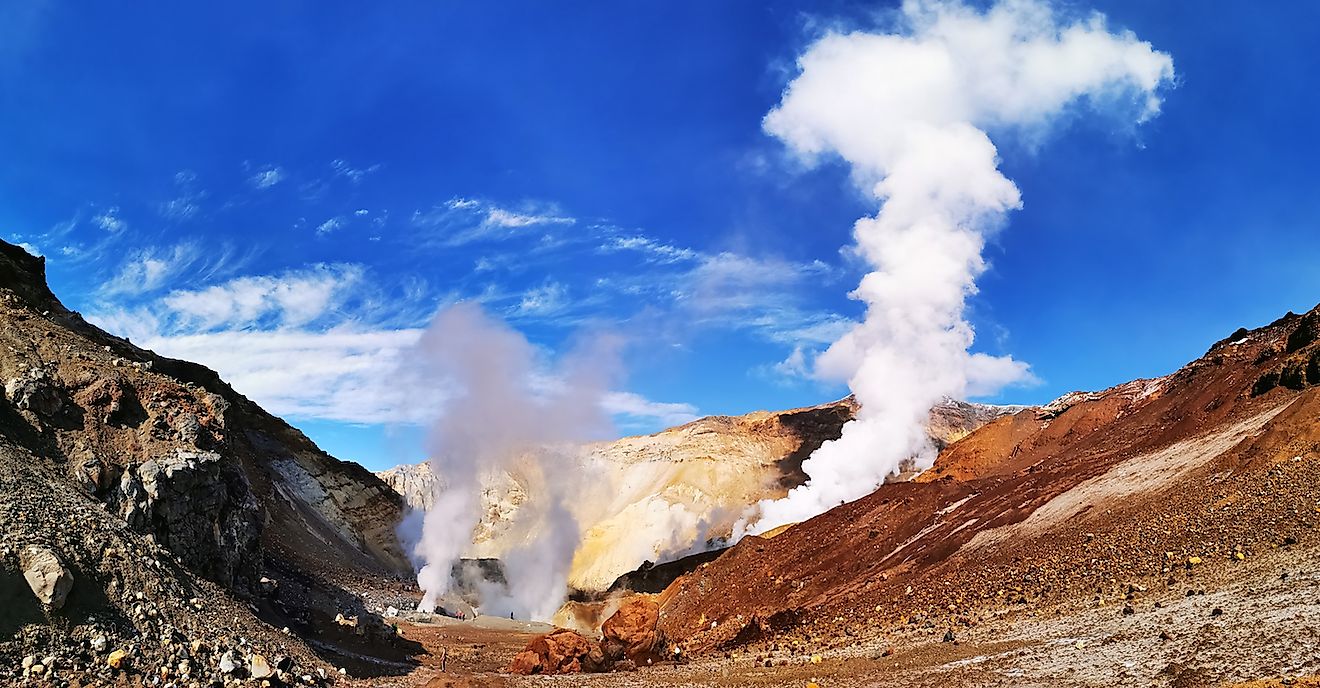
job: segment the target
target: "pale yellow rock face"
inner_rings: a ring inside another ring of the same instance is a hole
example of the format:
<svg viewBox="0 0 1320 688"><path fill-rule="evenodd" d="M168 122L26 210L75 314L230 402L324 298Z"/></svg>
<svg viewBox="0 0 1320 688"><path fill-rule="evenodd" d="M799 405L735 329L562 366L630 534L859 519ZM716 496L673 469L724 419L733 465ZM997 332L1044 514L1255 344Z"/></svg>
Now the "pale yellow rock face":
<svg viewBox="0 0 1320 688"><path fill-rule="evenodd" d="M481 523L475 529L470 557L499 557L512 548L537 538L542 526L537 500L555 491L545 481L571 479L575 484L554 486L575 495L568 505L580 528L581 541L571 567L569 585L584 590L606 590L616 578L648 560L654 561L703 547L707 539L727 536L748 506L762 499L782 496L788 487L782 462L807 442L815 444L835 433L853 412L851 400L780 413L759 412L737 417L710 417L648 436L629 437L582 447L575 465L549 478L530 467L487 476L483 487ZM378 474L417 509L430 507L436 478L428 464L397 467Z"/></svg>
<svg viewBox="0 0 1320 688"><path fill-rule="evenodd" d="M705 419L651 436L626 438L591 448L588 461L600 470L606 489L600 500L580 506L579 522L588 524L571 568L570 585L585 590L604 590L618 577L648 560L656 561L704 547L707 539L728 536L749 505L785 494L779 462L797 449L803 440L789 432L768 413L744 417Z"/></svg>
<svg viewBox="0 0 1320 688"><path fill-rule="evenodd" d="M555 492L574 495L567 503L580 528L581 539L570 569L569 585L585 591L601 591L645 561L661 561L704 549L709 539L727 537L748 507L763 499L779 498L804 478L798 471L802 459L823 440L835 437L843 423L855 413L855 403L848 399L824 405L781 412L757 412L738 417L712 416L651 435L631 437L584 446L572 467L560 467L562 475L544 476L531 466L485 477L482 498L483 518L475 530L469 557L498 557L516 546L535 540L543 530L540 500ZM436 478L427 463L398 467L377 474L416 509L430 507ZM987 420L998 414L987 407L952 404L932 415L932 438L939 444L985 420L966 420L981 413ZM570 484L547 485L546 480L573 480Z"/></svg>

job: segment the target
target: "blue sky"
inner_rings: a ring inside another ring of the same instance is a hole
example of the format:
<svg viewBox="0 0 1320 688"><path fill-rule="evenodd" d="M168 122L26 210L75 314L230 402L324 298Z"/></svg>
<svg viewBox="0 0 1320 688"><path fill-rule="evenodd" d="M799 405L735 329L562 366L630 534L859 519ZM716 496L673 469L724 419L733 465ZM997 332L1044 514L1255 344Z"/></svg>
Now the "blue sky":
<svg viewBox="0 0 1320 688"><path fill-rule="evenodd" d="M820 351L861 311L847 296L864 269L844 253L854 219L875 211L836 162L805 168L760 127L794 73L794 59L824 26L872 27L884 3L397 3L384 6L314 3L143 4L130 14L100 3L32 2L0 8L0 234L46 254L51 284L67 305L140 344L212 365L242 391L297 425L334 454L378 468L422 458L421 435L381 381L407 373L406 348L439 306L476 299L548 352L561 351L582 332L608 329L631 335L627 379L610 401L621 432L651 431L695 415L798 406L840 397L847 389L793 375L791 353ZM979 350L1028 361L1039 384L1006 390L991 401L1030 403L1171 371L1238 327L1258 325L1320 301L1320 172L1314 163L1320 132L1313 26L1320 25L1320 6L1307 2L1265 4L1097 2L1092 7L1173 57L1178 80L1158 117L1134 131L1079 117L1035 147L1001 142L1002 169L1021 189L1023 202L987 252L991 264L970 307Z"/></svg>

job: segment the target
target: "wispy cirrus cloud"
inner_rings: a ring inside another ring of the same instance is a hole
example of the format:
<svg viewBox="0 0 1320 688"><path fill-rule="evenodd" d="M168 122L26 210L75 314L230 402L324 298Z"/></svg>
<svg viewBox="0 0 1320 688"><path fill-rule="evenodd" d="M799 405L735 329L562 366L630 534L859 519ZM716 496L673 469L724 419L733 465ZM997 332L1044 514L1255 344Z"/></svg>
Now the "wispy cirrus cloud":
<svg viewBox="0 0 1320 688"><path fill-rule="evenodd" d="M247 183L253 188L259 190L264 190L275 186L285 179L285 174L282 168L278 166L268 166L258 170L247 178Z"/></svg>
<svg viewBox="0 0 1320 688"><path fill-rule="evenodd" d="M354 184L358 184L366 177L379 171L381 168L381 164L374 164L364 167L355 167L343 159L336 159L331 162L331 168L335 176L345 178Z"/></svg>
<svg viewBox="0 0 1320 688"><path fill-rule="evenodd" d="M100 292L107 296L144 294L164 288L168 282L198 261L202 254L200 247L196 242L184 242L168 247L157 247L141 249L133 252L122 262L113 276L102 285Z"/></svg>
<svg viewBox="0 0 1320 688"><path fill-rule="evenodd" d="M344 226L344 220L338 216L327 219L316 227L315 232L317 236L324 236L332 233L340 229Z"/></svg>
<svg viewBox="0 0 1320 688"><path fill-rule="evenodd" d="M121 232L128 227L127 223L119 217L120 209L118 206L112 206L99 213L92 218L92 222L104 231L115 233Z"/></svg>
<svg viewBox="0 0 1320 688"><path fill-rule="evenodd" d="M536 229L550 229L574 225L577 220L560 212L553 206L527 202L516 208L503 207L483 200L455 197L426 211L416 210L411 217L411 225L427 235L427 239L442 246L455 247L481 242L506 240Z"/></svg>
<svg viewBox="0 0 1320 688"><path fill-rule="evenodd" d="M531 316L552 316L563 312L570 304L568 289L564 284L553 281L548 281L543 284L526 290L522 295L516 310L518 315Z"/></svg>
<svg viewBox="0 0 1320 688"><path fill-rule="evenodd" d="M426 318L411 324L392 324L377 306L381 301L364 265L314 265L270 275L245 275L196 289L175 289L151 302L131 308L111 308L88 315L89 321L164 355L197 361L216 369L235 388L274 413L288 418L371 424L425 424L432 421L449 393L442 387L414 388L408 370ZM657 402L628 391L617 391L606 397L605 408L626 428L654 429L654 423L674 424L695 418L696 409L687 404ZM390 299L427 299L426 287L408 279ZM532 308L551 308L560 297L556 283L547 283L539 296L545 302ZM524 300L538 298L525 292Z"/></svg>
<svg viewBox="0 0 1320 688"><path fill-rule="evenodd" d="M201 203L207 197L207 192L203 189L198 188L196 173L190 170L183 170L176 173L173 180L177 195L169 200L159 203L157 209L161 217L174 222L180 222L194 218L201 210Z"/></svg>
<svg viewBox="0 0 1320 688"><path fill-rule="evenodd" d="M644 255L649 262L665 264L693 260L699 257L698 253L692 249L679 247L672 244L661 242L641 234L636 234L627 236L611 236L598 249L601 253L624 252L634 252Z"/></svg>

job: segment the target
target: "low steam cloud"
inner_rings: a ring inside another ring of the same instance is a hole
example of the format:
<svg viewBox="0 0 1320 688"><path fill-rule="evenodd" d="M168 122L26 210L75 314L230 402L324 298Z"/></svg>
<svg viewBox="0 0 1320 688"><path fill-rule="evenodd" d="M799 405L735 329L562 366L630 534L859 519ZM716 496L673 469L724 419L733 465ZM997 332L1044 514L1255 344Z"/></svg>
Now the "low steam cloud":
<svg viewBox="0 0 1320 688"><path fill-rule="evenodd" d="M880 203L879 214L855 222L855 251L872 269L850 295L866 304L865 317L815 361L818 376L847 381L862 406L857 418L845 426L839 440L826 443L802 465L810 480L780 500L762 502L735 535L760 533L783 524L800 521L869 493L911 457L924 469L935 457L924 429L928 410L942 398L982 395L1030 376L1025 363L969 351L975 335L963 312L985 267L984 242L1021 203L1018 187L998 170L997 149L987 132L1018 137L1033 146L1064 116L1085 111L1102 112L1129 126L1159 114L1159 90L1173 79L1172 59L1130 33L1110 31L1102 14L1065 22L1047 4L1033 0L1005 0L982 12L957 2L914 0L903 3L895 33L831 32L813 43L798 60L800 72L764 121L764 129L808 162L834 156L848 162L856 185Z"/></svg>
<svg viewBox="0 0 1320 688"><path fill-rule="evenodd" d="M616 341L608 336L593 336L551 368L538 361L538 351L519 333L487 315L475 304L456 304L439 313L422 338L418 348L422 379L443 381L455 390L430 433L431 468L441 479L433 507L426 513L413 555L423 564L417 578L425 597L418 609L433 612L444 596L456 590L450 569L472 545L472 534L481 517L479 501L483 475L515 470L540 486L531 502L524 505L520 518L537 519L536 534L502 554L506 585L482 584L480 609L486 613L548 620L564 599L569 570L581 533L569 505L578 488L580 469L576 462L581 442L607 434L611 426L601 402L619 370Z"/></svg>

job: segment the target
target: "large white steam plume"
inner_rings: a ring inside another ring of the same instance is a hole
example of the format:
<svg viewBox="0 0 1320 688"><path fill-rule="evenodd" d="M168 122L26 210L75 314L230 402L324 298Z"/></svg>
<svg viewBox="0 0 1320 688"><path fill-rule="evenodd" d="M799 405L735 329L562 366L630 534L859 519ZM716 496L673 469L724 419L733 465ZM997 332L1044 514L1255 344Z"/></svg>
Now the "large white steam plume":
<svg viewBox="0 0 1320 688"><path fill-rule="evenodd" d="M419 343L417 378L448 385L454 390L430 435L431 468L439 478L434 505L426 514L414 554L423 564L417 578L425 597L418 609L431 612L454 585L450 569L471 546L473 530L481 518L479 501L483 475L514 470L535 480L540 488L524 510L542 523L535 536L505 552L502 558L507 587L483 586L481 611L501 615L512 612L522 618L548 619L564 600L569 569L581 533L569 507L579 481L579 467L575 464L579 443L607 434L611 426L600 402L619 369L616 339L599 335L587 339L553 369L539 362L536 349L518 332L485 314L477 305L462 302L439 313Z"/></svg>
<svg viewBox="0 0 1320 688"><path fill-rule="evenodd" d="M1065 22L1046 4L1032 0L1004 0L984 11L953 2L911 0L903 4L895 33L830 33L812 44L798 60L800 73L787 87L778 106L765 117L764 128L805 160L837 155L850 165L854 181L881 204L878 214L855 222L856 251L872 269L851 295L865 303L865 318L817 359L817 374L847 381L862 406L857 419L844 426L841 438L824 445L802 464L810 479L781 500L762 502L737 534L762 532L783 524L800 521L870 492L910 457L923 469L935 459L924 429L929 409L942 398L984 394L1029 375L1026 365L1010 358L968 352L975 334L964 318L965 303L985 267L982 252L986 239L1021 203L1018 188L997 169L997 149L986 132L1023 137L1033 145L1061 115L1090 109L1138 123L1159 113L1159 89L1174 78L1171 58L1129 32L1111 32L1101 14Z"/></svg>

